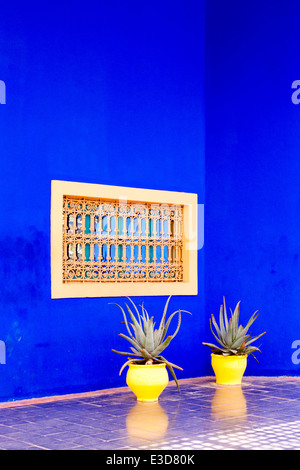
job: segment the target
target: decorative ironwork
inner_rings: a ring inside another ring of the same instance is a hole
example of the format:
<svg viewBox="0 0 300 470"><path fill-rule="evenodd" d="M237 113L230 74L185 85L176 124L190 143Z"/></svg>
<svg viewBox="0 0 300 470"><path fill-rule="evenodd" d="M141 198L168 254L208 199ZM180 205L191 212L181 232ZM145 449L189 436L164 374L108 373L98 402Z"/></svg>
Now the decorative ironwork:
<svg viewBox="0 0 300 470"><path fill-rule="evenodd" d="M129 201L94 199L83 197L63 196L63 282L150 282L183 282L183 263L182 258L183 236L183 206L179 205L145 203Z"/></svg>

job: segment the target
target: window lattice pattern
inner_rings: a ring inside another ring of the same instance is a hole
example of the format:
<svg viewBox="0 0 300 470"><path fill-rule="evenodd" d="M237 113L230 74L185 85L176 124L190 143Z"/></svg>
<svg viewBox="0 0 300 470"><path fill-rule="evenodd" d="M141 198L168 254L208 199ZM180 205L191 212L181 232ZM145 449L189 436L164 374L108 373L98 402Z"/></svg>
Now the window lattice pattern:
<svg viewBox="0 0 300 470"><path fill-rule="evenodd" d="M63 282L84 281L104 282L145 281L168 281L183 282L182 248L183 244L183 206L179 205L126 202L115 200L107 200L64 196L63 207Z"/></svg>

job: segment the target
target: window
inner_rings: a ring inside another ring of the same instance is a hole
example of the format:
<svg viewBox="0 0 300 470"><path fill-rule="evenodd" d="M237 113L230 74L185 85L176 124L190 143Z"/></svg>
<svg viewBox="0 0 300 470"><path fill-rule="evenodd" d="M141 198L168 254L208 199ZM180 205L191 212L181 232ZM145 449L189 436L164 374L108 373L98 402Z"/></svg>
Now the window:
<svg viewBox="0 0 300 470"><path fill-rule="evenodd" d="M196 245L197 209L197 198L195 194L68 182L52 181L51 221L51 264L52 298L99 296L197 294L197 249Z"/></svg>
<svg viewBox="0 0 300 470"><path fill-rule="evenodd" d="M139 282L143 281L152 282L178 282L183 281L182 246L182 233L183 209L181 205L143 203L130 201L124 202L117 200L94 199L83 197L72 197L64 195L63 203L63 282Z"/></svg>

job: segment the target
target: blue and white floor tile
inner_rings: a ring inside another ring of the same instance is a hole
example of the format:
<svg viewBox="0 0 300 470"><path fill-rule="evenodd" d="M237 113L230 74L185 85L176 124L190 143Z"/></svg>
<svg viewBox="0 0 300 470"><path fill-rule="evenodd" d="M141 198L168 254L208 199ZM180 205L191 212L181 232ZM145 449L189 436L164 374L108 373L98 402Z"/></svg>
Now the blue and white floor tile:
<svg viewBox="0 0 300 470"><path fill-rule="evenodd" d="M178 393L175 383L170 383L161 396L158 403L137 403L132 393L126 388L115 390L61 397L47 401L38 399L27 402L0 404L0 450L84 450L88 449L119 450L244 450L300 450L300 378L259 378L245 377L241 387L234 387L217 386L212 377L181 380L181 393Z"/></svg>

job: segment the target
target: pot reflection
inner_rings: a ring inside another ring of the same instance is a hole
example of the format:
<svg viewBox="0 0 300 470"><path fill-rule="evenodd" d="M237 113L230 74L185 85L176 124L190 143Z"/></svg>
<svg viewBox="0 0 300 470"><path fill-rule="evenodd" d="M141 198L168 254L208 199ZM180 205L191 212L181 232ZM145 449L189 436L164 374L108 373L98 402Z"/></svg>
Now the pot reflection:
<svg viewBox="0 0 300 470"><path fill-rule="evenodd" d="M223 385L225 386L218 385L215 392L211 405L211 415L216 418L234 417L239 418L245 418L247 415L247 405L246 400L240 385Z"/></svg>
<svg viewBox="0 0 300 470"><path fill-rule="evenodd" d="M164 436L168 428L168 416L162 406L157 402L137 402L135 406L130 411L127 416L126 421L127 431L130 437L137 439L144 439L151 438L160 439Z"/></svg>

